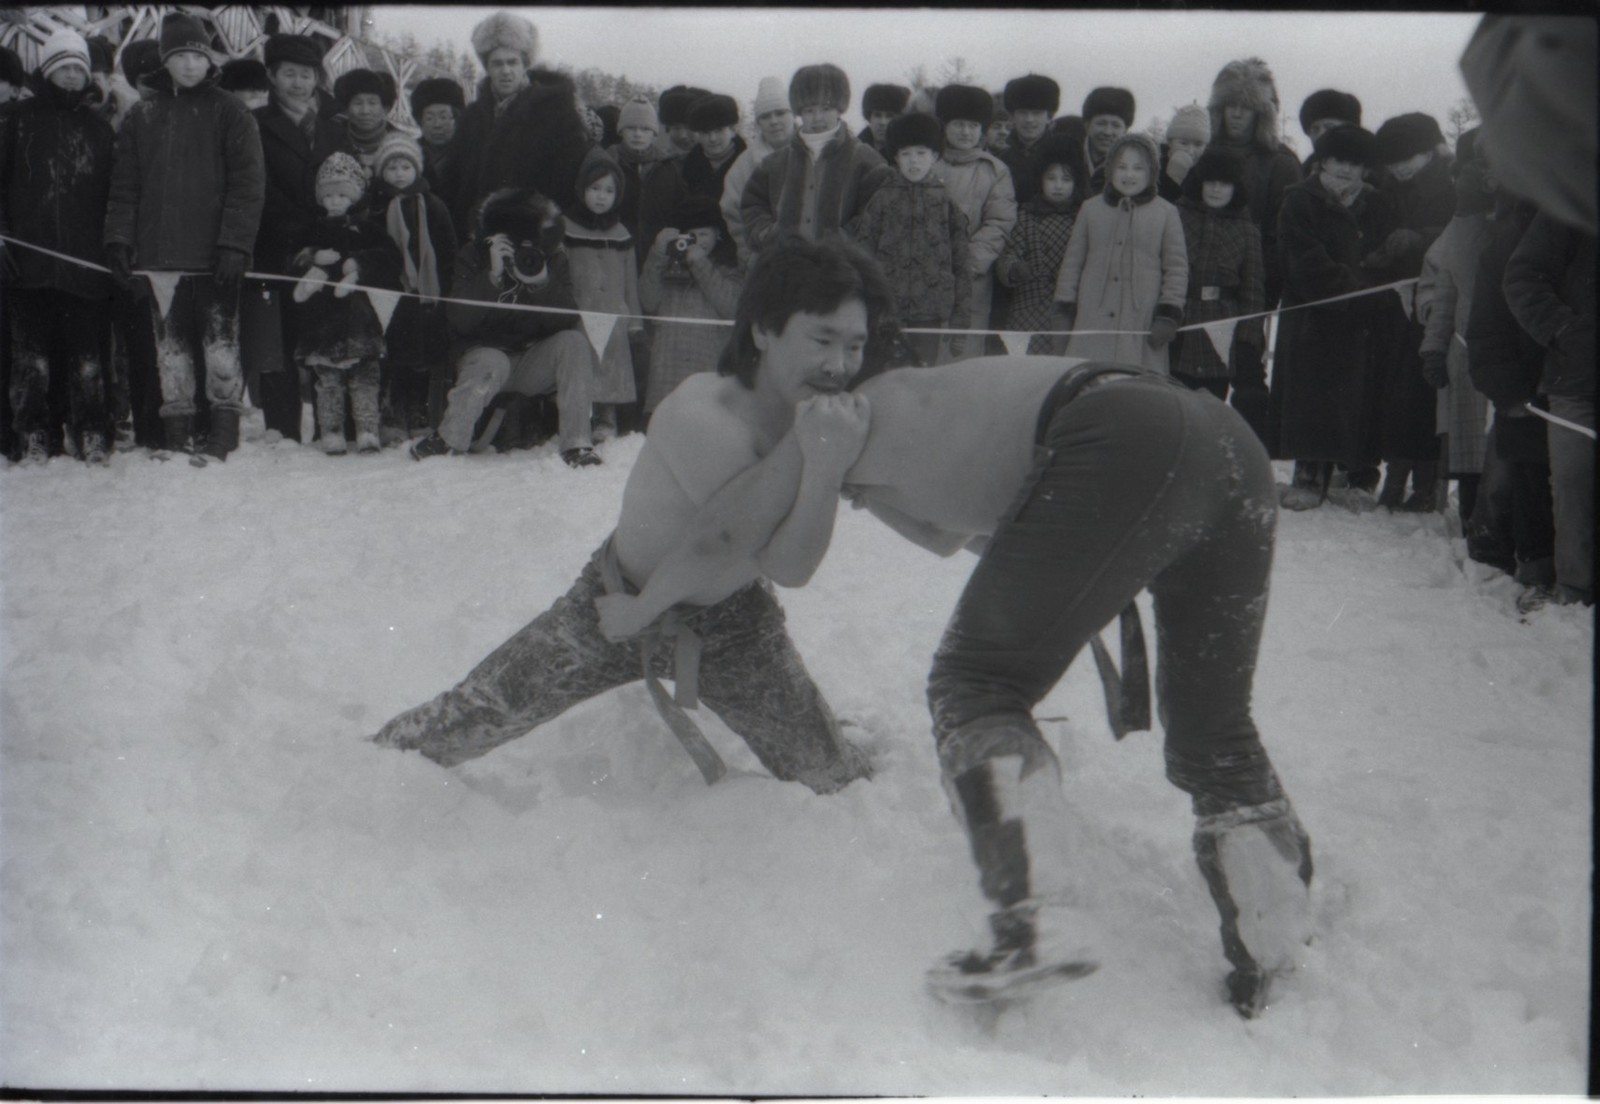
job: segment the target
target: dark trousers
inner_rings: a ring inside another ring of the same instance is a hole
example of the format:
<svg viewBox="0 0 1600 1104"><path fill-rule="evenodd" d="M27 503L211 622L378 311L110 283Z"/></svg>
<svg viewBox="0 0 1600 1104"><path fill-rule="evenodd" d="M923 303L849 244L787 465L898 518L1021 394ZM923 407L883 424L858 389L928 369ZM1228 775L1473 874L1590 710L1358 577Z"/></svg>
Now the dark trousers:
<svg viewBox="0 0 1600 1104"><path fill-rule="evenodd" d="M111 439L105 367L109 355L110 301L89 300L51 289L7 290L6 299L11 355L9 393L15 436L46 432L52 419L52 378L61 378L65 384L66 412L74 434L94 432Z"/></svg>
<svg viewBox="0 0 1600 1104"><path fill-rule="evenodd" d="M240 356L254 403L263 410L265 428L297 442L302 439L303 403L300 372L293 359L294 335L291 313L284 306L290 285L274 282L247 280L241 286L239 321Z"/></svg>
<svg viewBox="0 0 1600 1104"><path fill-rule="evenodd" d="M1277 512L1273 475L1266 452L1246 422L1230 407L1158 376L1095 385L1059 409L1051 419L1032 473L976 565L936 654L927 690L946 785L986 758L1019 753L1026 762L1049 755L1030 714L1089 640L1147 586L1154 598L1158 666L1156 684L1169 780L1191 795L1199 816L1273 800L1283 795L1250 714L1251 689L1265 610ZM996 744L995 732L1012 733L1013 748Z"/></svg>

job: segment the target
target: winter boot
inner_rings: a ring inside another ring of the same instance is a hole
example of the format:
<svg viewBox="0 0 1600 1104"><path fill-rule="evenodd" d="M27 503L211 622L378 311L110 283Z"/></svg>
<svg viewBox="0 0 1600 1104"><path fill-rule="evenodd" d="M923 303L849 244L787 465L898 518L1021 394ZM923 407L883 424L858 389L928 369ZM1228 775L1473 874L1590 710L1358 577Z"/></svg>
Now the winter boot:
<svg viewBox="0 0 1600 1104"><path fill-rule="evenodd" d="M442 455L460 455L450 447L438 433L434 432L412 444L409 450L409 454L413 459L418 461Z"/></svg>
<svg viewBox="0 0 1600 1104"><path fill-rule="evenodd" d="M369 430L362 430L357 432L356 443L357 452L363 454L369 454L381 452L383 445L378 434Z"/></svg>
<svg viewBox="0 0 1600 1104"><path fill-rule="evenodd" d="M205 449L206 454L219 460L225 461L228 455L238 447L239 437L240 413L236 408L212 407L209 429Z"/></svg>
<svg viewBox="0 0 1600 1104"><path fill-rule="evenodd" d="M195 448L194 439L194 416L189 414L161 416L165 449L169 451L193 454Z"/></svg>
<svg viewBox="0 0 1600 1104"><path fill-rule="evenodd" d="M1402 507L1405 496L1406 483L1411 473L1412 465L1404 462L1391 461L1386 466L1384 481L1377 500L1378 505L1392 512Z"/></svg>
<svg viewBox="0 0 1600 1104"><path fill-rule="evenodd" d="M41 466L47 463L49 459L49 447L47 434L42 431L33 431L27 433L24 438L24 449L19 462L24 465L31 466Z"/></svg>
<svg viewBox="0 0 1600 1104"><path fill-rule="evenodd" d="M1267 1007L1269 982L1296 969L1312 936L1309 897L1312 863L1309 839L1285 797L1259 805L1243 807L1198 819L1193 840L1197 861L1221 917L1220 929L1224 952L1233 968L1227 979L1230 1001L1242 1017L1253 1018Z"/></svg>
<svg viewBox="0 0 1600 1104"><path fill-rule="evenodd" d="M1435 475L1438 466L1432 462L1420 462L1413 465L1411 470L1412 494L1397 508L1403 512L1424 513L1433 511L1438 501Z"/></svg>
<svg viewBox="0 0 1600 1104"><path fill-rule="evenodd" d="M1296 461L1293 480L1290 486L1280 493L1280 505L1286 509L1300 511L1316 508L1326 499L1331 475L1331 465L1313 461Z"/></svg>
<svg viewBox="0 0 1600 1104"><path fill-rule="evenodd" d="M590 447L578 447L562 451L561 458L569 467L576 468L601 465L603 462L600 456Z"/></svg>
<svg viewBox="0 0 1600 1104"><path fill-rule="evenodd" d="M94 431L85 431L82 436L82 458L85 463L97 466L103 466L109 463L109 455L105 435Z"/></svg>

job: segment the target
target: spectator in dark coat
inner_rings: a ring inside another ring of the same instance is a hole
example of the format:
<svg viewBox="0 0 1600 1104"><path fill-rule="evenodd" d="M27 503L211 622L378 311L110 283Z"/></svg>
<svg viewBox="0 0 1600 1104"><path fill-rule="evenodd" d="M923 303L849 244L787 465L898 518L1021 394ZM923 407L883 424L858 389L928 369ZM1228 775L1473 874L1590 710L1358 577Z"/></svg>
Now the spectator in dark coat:
<svg viewBox="0 0 1600 1104"><path fill-rule="evenodd" d="M707 90L687 85L676 85L662 92L658 100L657 109L661 131L656 142L661 160L668 160L685 156L695 148L693 132L689 124L689 111L693 104L711 92Z"/></svg>
<svg viewBox="0 0 1600 1104"><path fill-rule="evenodd" d="M390 134L398 132L398 128L387 118L397 99L394 81L388 74L365 68L356 68L341 74L335 82L334 93L347 132L349 145L371 180L374 169L374 161L377 149Z"/></svg>
<svg viewBox="0 0 1600 1104"><path fill-rule="evenodd" d="M1010 115L1012 127L1010 141L1001 158L1011 171L1017 203L1024 204L1036 194L1039 165L1037 159L1040 146L1049 131L1060 102L1060 84L1048 77L1031 73L1006 82L1003 94L1003 106ZM1075 189L1080 197L1089 193L1089 183L1086 179L1075 181Z"/></svg>
<svg viewBox="0 0 1600 1104"><path fill-rule="evenodd" d="M696 144L685 156L665 160L641 182L637 238L647 248L662 229L672 223L675 211L689 198L708 198L720 204L725 176L747 145L738 134L739 110L737 103L730 95L708 94L690 106L688 119Z"/></svg>
<svg viewBox="0 0 1600 1104"><path fill-rule="evenodd" d="M900 84L870 84L862 95L861 112L867 123L856 136L859 141L884 156L886 161L891 159L886 152L887 127L892 120L906 113L911 96L911 89Z"/></svg>
<svg viewBox="0 0 1600 1104"><path fill-rule="evenodd" d="M1333 89L1320 89L1304 99L1299 112L1299 120L1301 128L1313 145L1322 134L1336 126L1347 125L1360 126L1362 121L1361 102L1354 95ZM1308 155L1302 166L1302 176L1307 178L1315 172L1315 152Z"/></svg>
<svg viewBox="0 0 1600 1104"><path fill-rule="evenodd" d="M420 144L424 157L423 174L431 192L449 206L452 198L442 191L447 167L457 148L455 141L460 120L467 107L461 84L450 78L431 78L419 82L411 92L410 103L413 116L421 130Z"/></svg>

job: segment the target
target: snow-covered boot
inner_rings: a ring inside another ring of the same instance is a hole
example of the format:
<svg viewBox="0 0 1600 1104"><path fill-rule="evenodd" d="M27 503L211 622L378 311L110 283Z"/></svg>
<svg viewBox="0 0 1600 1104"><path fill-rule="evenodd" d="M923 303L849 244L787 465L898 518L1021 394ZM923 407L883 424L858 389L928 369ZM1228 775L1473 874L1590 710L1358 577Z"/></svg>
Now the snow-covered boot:
<svg viewBox="0 0 1600 1104"><path fill-rule="evenodd" d="M82 439L82 460L89 465L102 466L109 463L109 455L105 435L91 430L83 432Z"/></svg>
<svg viewBox="0 0 1600 1104"><path fill-rule="evenodd" d="M211 411L210 424L205 450L208 455L220 460L226 460L227 456L238 447L240 418L240 413L237 409L221 407L213 407Z"/></svg>
<svg viewBox="0 0 1600 1104"><path fill-rule="evenodd" d="M1377 500L1378 505L1392 511L1400 508L1405 498L1406 485L1411 473L1412 466L1408 463L1391 461L1386 464L1385 478Z"/></svg>
<svg viewBox="0 0 1600 1104"><path fill-rule="evenodd" d="M1299 964L1312 935L1309 895L1312 867L1309 837L1285 797L1262 804L1238 808L1198 819L1193 841L1197 861L1221 917L1220 929L1224 952L1233 969L1227 980L1230 1001L1244 1018L1253 1018L1266 1008L1270 979L1292 972Z"/></svg>
<svg viewBox="0 0 1600 1104"><path fill-rule="evenodd" d="M49 446L47 434L43 431L31 431L25 435L23 451L19 463L29 466L41 466L47 464L49 459Z"/></svg>
<svg viewBox="0 0 1600 1104"><path fill-rule="evenodd" d="M162 415L163 436L165 447L169 452L194 453L194 416L189 414Z"/></svg>

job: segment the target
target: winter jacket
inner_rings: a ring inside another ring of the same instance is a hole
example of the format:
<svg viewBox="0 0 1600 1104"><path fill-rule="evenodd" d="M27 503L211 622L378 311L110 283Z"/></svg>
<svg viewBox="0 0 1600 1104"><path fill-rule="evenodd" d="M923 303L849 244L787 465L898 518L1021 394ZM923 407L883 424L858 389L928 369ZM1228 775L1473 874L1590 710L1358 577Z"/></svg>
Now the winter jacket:
<svg viewBox="0 0 1600 1104"><path fill-rule="evenodd" d="M432 193L425 178L419 178L405 194L398 195L379 178L370 195L376 218L399 247L392 222L395 201L399 201L398 214L405 226L407 242L400 260L400 289L413 294L418 289L405 276L404 254L409 254L413 269L422 266L422 214L426 214L427 233L441 299L451 295L455 258L459 243L446 203ZM398 302L386 332L386 359L389 364L407 367L432 367L448 356L448 332L443 304L407 295Z"/></svg>
<svg viewBox="0 0 1600 1104"><path fill-rule="evenodd" d="M1439 431L1447 434L1449 472L1477 474L1482 471L1486 452L1487 402L1470 382L1465 335L1468 329L1478 262L1489 236L1488 216L1482 212L1455 216L1426 252L1415 295L1415 312L1424 329L1419 351L1424 354L1440 353L1446 356L1449 386L1439 391L1435 420Z"/></svg>
<svg viewBox="0 0 1600 1104"><path fill-rule="evenodd" d="M1293 153L1276 144L1276 139L1262 135L1246 144L1231 143L1224 137L1214 138L1212 143L1235 150L1245 161L1244 185L1248 194L1250 215L1261 235L1264 261L1264 285L1267 307L1276 306L1281 295L1283 276L1278 267L1279 250L1277 244L1278 217L1286 190L1302 180L1301 166Z"/></svg>
<svg viewBox="0 0 1600 1104"><path fill-rule="evenodd" d="M398 247L384 229L381 213L362 206L343 216L325 216L316 222L291 263L292 275L304 275L314 267L323 270L327 280L338 281L343 275L344 261L355 261L357 282L366 287L401 290L401 260ZM296 336L295 357L299 362L313 361L334 364L382 356L384 349L384 325L366 292L356 291L339 298L333 286L323 286L303 302L290 301ZM312 254L330 248L339 254L339 260L329 265L316 264Z"/></svg>
<svg viewBox="0 0 1600 1104"><path fill-rule="evenodd" d="M1330 460L1361 466L1378 460L1376 413L1378 382L1369 368L1369 332L1375 296L1358 297L1316 306L1299 306L1388 282L1360 265L1363 258L1395 228L1394 213L1387 197L1366 185L1351 207L1345 207L1316 178L1287 189L1278 217L1277 239L1285 309L1280 315L1272 384L1275 405L1281 409L1278 458L1302 460Z"/></svg>
<svg viewBox="0 0 1600 1104"><path fill-rule="evenodd" d="M493 347L511 355L513 359L534 344L580 324L567 255L562 250L550 254L547 263L552 278L543 286L531 288L513 280L510 289L497 286L491 278L487 250L476 238L463 244L457 252L454 269L452 299L492 304L484 307L455 301L447 304L447 317L451 333L451 360L456 361L472 347ZM495 309L492 305L499 302L556 308L560 313Z"/></svg>
<svg viewBox="0 0 1600 1104"><path fill-rule="evenodd" d="M969 325L974 328L988 328L992 303L994 278L991 270L1016 222L1017 206L1010 171L996 156L985 151L960 152L948 150L932 170L944 183L951 197L966 216L969 230L969 260L972 273Z"/></svg>
<svg viewBox="0 0 1600 1104"><path fill-rule="evenodd" d="M854 236L878 260L894 291L897 316L902 323L932 322L942 326L965 327L970 314L971 275L967 219L941 182L931 173L915 184L897 173L873 195L859 221Z"/></svg>
<svg viewBox="0 0 1600 1104"><path fill-rule="evenodd" d="M798 130L787 145L777 150L753 172L740 203L749 247L758 253L783 232L794 232L811 241L839 234L848 235L873 194L895 174L874 150L858 142L842 124L832 139L821 149L815 162Z"/></svg>
<svg viewBox="0 0 1600 1104"><path fill-rule="evenodd" d="M641 155L634 153L619 143L605 149L623 171L624 185L617 207L621 223L634 236L637 256L641 258L649 243L639 241L639 208L645 182L667 162L653 145Z"/></svg>
<svg viewBox="0 0 1600 1104"><path fill-rule="evenodd" d="M1080 206L1074 203L1062 208L1048 203L1039 195L1021 205L1017 223L994 269L998 282L1012 290L1004 327L1019 331L1044 331L1052 328L1054 291L1057 277Z"/></svg>
<svg viewBox="0 0 1600 1104"><path fill-rule="evenodd" d="M480 83L477 97L464 112L455 137L456 155L446 164L444 192L451 204L451 214L457 228L471 226L471 216L478 203L494 191L508 187L527 188L559 203L571 194L579 166L591 142L578 110L576 88L570 78L547 69L529 70L530 84L515 92L504 105L497 105L486 79Z"/></svg>
<svg viewBox="0 0 1600 1104"><path fill-rule="evenodd" d="M1388 180L1383 186L1393 204L1398 228L1414 231L1421 239L1398 253L1391 248L1385 249L1392 280L1419 275L1424 255L1455 215L1456 198L1451 169L1454 160L1440 154L1407 181Z"/></svg>
<svg viewBox="0 0 1600 1104"><path fill-rule="evenodd" d="M735 243L741 262L748 259L750 252L743 220L742 203L744 188L756 170L774 150L757 133L734 161L723 178L723 194L719 202L724 222Z"/></svg>
<svg viewBox="0 0 1600 1104"><path fill-rule="evenodd" d="M79 92L66 92L47 82L37 81L32 98L21 102L0 122L0 233L99 265L103 252L101 242L113 168L114 131L98 109L98 94L92 85ZM18 289L50 289L93 300L109 299L113 286L104 274L25 248L8 244L0 246L5 284Z"/></svg>
<svg viewBox="0 0 1600 1104"><path fill-rule="evenodd" d="M1480 257L1473 285L1473 301L1466 329L1469 372L1474 386L1501 412L1518 408L1538 394L1546 351L1522 328L1507 302L1503 282L1506 266L1537 210L1530 203L1502 198L1489 221L1487 241Z"/></svg>
<svg viewBox="0 0 1600 1104"><path fill-rule="evenodd" d="M1548 351L1539 391L1548 396L1592 399L1595 392L1595 284L1596 238L1561 223L1543 211L1534 218L1507 264L1503 283L1507 304L1524 330Z"/></svg>
<svg viewBox="0 0 1600 1104"><path fill-rule="evenodd" d="M1074 224L1055 286L1055 302L1076 306L1075 330L1124 331L1107 334L1074 334L1069 340L1065 355L1133 364L1164 373L1169 371L1168 348L1152 349L1145 340L1154 319L1161 316L1181 323L1188 282L1188 266L1182 223L1175 207L1156 195L1154 182L1137 198L1122 197L1111 188L1084 203Z"/></svg>
<svg viewBox="0 0 1600 1104"><path fill-rule="evenodd" d="M1004 151L997 155L1009 170L1013 183L1014 197L1019 207L1037 195L1038 167L1036 157L1040 145L1050 133L1048 127L1042 137L1030 146L1024 145L1014 132L1010 143ZM1086 181L1074 181L1080 193L1089 185Z"/></svg>
<svg viewBox="0 0 1600 1104"><path fill-rule="evenodd" d="M1260 235L1245 204L1237 201L1218 211L1191 197L1185 197L1178 205L1189 267L1188 292L1184 310L1185 323L1194 324L1259 313L1264 309L1264 263ZM1188 330L1179 336L1174 372L1197 378L1231 378L1232 347L1243 346L1259 351L1263 345L1263 317L1236 323L1230 346L1219 354L1210 337L1201 330Z"/></svg>
<svg viewBox="0 0 1600 1104"><path fill-rule="evenodd" d="M595 385L591 390L591 400L598 403L630 403L636 398L629 332L643 332L636 254L632 235L618 221L603 229L590 228L568 217L564 221L565 232L564 249L569 263L575 299L580 309L629 316L617 318L599 360Z"/></svg>
<svg viewBox="0 0 1600 1104"><path fill-rule="evenodd" d="M684 156L664 163L646 179L641 182L637 237L648 247L663 228L674 225L675 212L684 200L691 197L706 198L720 205L725 178L737 157L747 149L743 139L736 137L730 155L715 166L698 145Z"/></svg>
<svg viewBox="0 0 1600 1104"><path fill-rule="evenodd" d="M117 137L115 160L103 242L131 245L137 267L154 270L211 270L219 248L250 254L255 243L264 201L264 162L258 127L250 112L233 96L217 87L220 73L213 67L204 80L190 89L177 89L165 69L145 78L154 95L131 108Z"/></svg>
<svg viewBox="0 0 1600 1104"><path fill-rule="evenodd" d="M667 278L667 256L662 248L649 248L641 273L639 292L643 310L661 318L733 319L742 289L742 275L737 268L703 256L688 261L689 280ZM653 324L645 412L650 413L691 373L717 370L717 362L732 333L732 327L691 323L683 325L660 320ZM731 258L731 242L727 248L720 246L712 254Z"/></svg>
<svg viewBox="0 0 1600 1104"><path fill-rule="evenodd" d="M323 214L315 199L315 176L322 163L334 152L352 153L344 128L312 111L315 141L309 141L302 130L274 101L253 113L260 136L263 155L265 187L263 208L255 241L253 265L259 271L289 275L292 258Z"/></svg>

